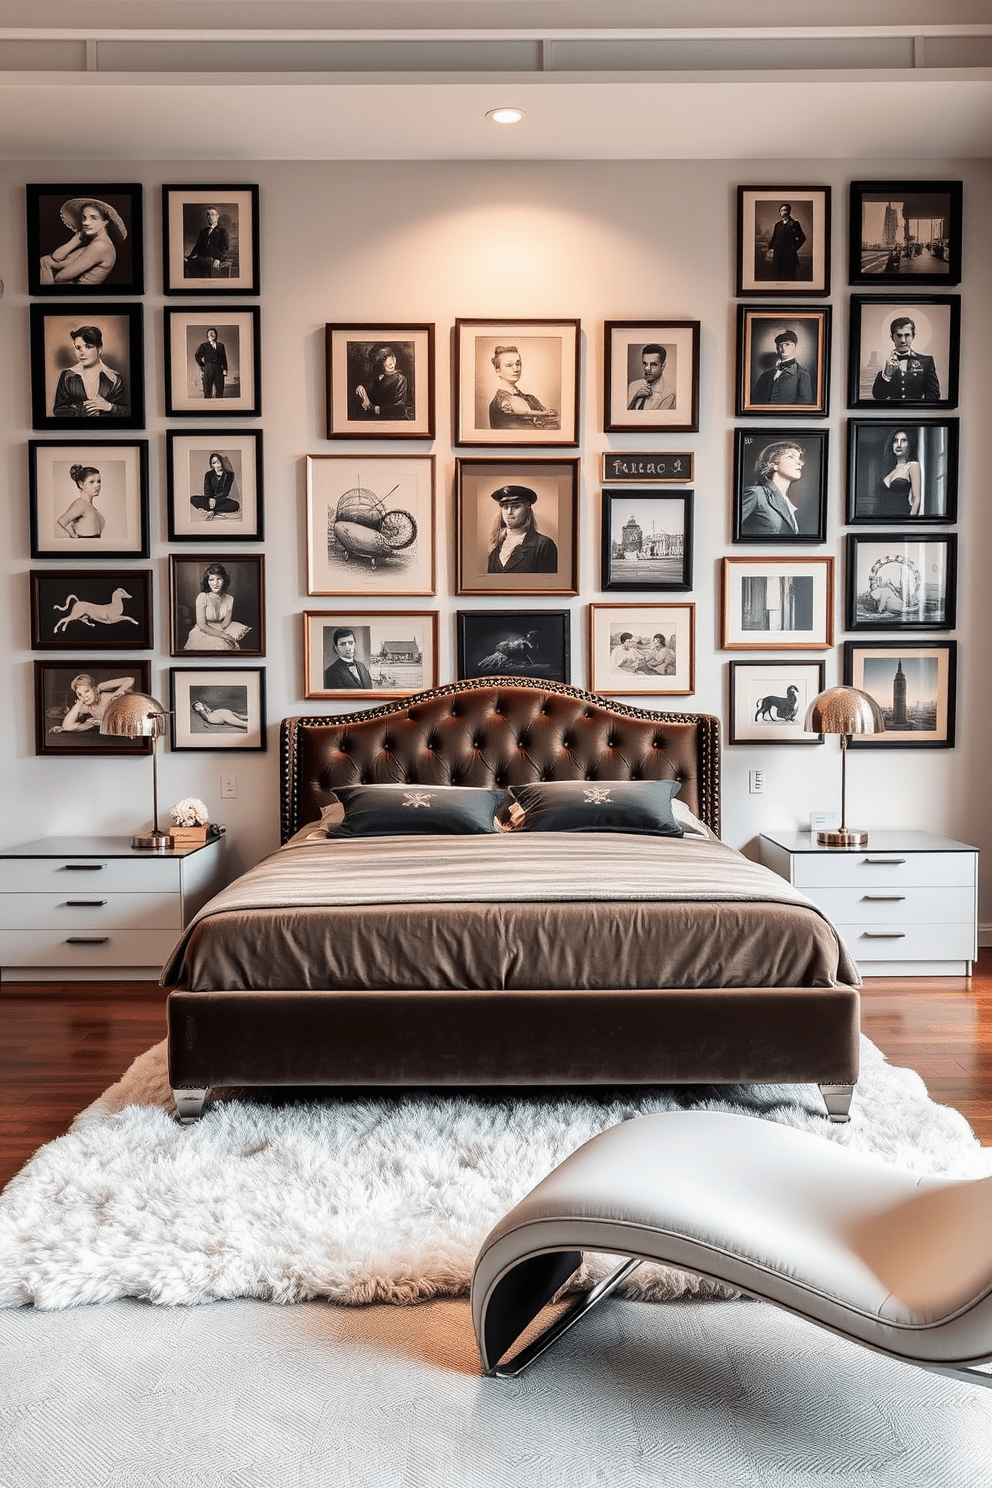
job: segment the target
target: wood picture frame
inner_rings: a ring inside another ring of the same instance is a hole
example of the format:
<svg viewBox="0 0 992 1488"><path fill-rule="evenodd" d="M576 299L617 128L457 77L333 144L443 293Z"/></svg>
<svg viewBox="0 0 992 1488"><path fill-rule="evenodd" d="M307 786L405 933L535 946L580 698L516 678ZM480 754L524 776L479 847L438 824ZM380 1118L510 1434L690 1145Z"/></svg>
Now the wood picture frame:
<svg viewBox="0 0 992 1488"><path fill-rule="evenodd" d="M119 302L45 303L30 305L32 424L36 430L65 430L107 433L145 428L144 337L143 305Z"/></svg>
<svg viewBox="0 0 992 1488"><path fill-rule="evenodd" d="M955 740L957 642L953 641L907 641L900 639L893 641L847 641L844 645L844 682L869 694L883 711L885 732L850 736L849 748L952 748Z"/></svg>
<svg viewBox="0 0 992 1488"><path fill-rule="evenodd" d="M463 446L532 446L565 447L578 445L581 329L579 319L457 319L454 334L453 393L455 404L455 444Z"/></svg>
<svg viewBox="0 0 992 1488"><path fill-rule="evenodd" d="M153 741L150 735L136 738L100 734L99 726L106 703L114 696L124 692L151 693L151 662L146 659L77 658L68 661L40 660L34 663L35 693L35 752L39 755L91 755L98 756L151 754Z"/></svg>
<svg viewBox="0 0 992 1488"><path fill-rule="evenodd" d="M959 180L864 180L850 182L849 247L849 282L853 285L871 285L914 289L923 285L954 286L961 281L963 183Z"/></svg>
<svg viewBox="0 0 992 1488"><path fill-rule="evenodd" d="M901 630L952 630L955 624L956 606L957 534L950 533L889 533L847 534L847 600L846 629L854 631Z"/></svg>
<svg viewBox="0 0 992 1488"><path fill-rule="evenodd" d="M602 494L601 529L601 588L605 591L629 591L685 592L692 589L694 491L648 493L641 490L604 490Z"/></svg>
<svg viewBox="0 0 992 1488"><path fill-rule="evenodd" d="M330 700L393 698L409 696L436 687L439 682L439 618L437 612L423 610L357 611L343 609L303 612L304 667L304 696Z"/></svg>
<svg viewBox="0 0 992 1488"><path fill-rule="evenodd" d="M721 645L723 649L826 650L834 644L834 557L763 556L725 557L722 561Z"/></svg>
<svg viewBox="0 0 992 1488"><path fill-rule="evenodd" d="M177 543L230 542L260 542L264 537L263 435L261 430L238 428L200 432L170 430L166 431L168 541Z"/></svg>
<svg viewBox="0 0 992 1488"><path fill-rule="evenodd" d="M456 590L457 594L538 595L574 595L578 593L578 459L470 458L455 459L456 544ZM511 547L514 532L523 532L523 539Z"/></svg>
<svg viewBox="0 0 992 1488"><path fill-rule="evenodd" d="M430 596L436 594L436 464L434 455L348 455L310 456L306 457L308 593L313 595L396 596Z"/></svg>
<svg viewBox="0 0 992 1488"><path fill-rule="evenodd" d="M325 325L326 387L326 438L331 439L433 439L435 435L435 328L433 324L385 324L337 323Z"/></svg>
<svg viewBox="0 0 992 1488"><path fill-rule="evenodd" d="M153 579L151 570L100 570L92 569L29 570L32 650L148 650L154 645L152 598Z"/></svg>
<svg viewBox="0 0 992 1488"><path fill-rule="evenodd" d="M122 183L29 184L25 185L28 265L28 293L33 296L101 297L107 294L140 296L144 292L143 189L139 182Z"/></svg>
<svg viewBox="0 0 992 1488"><path fill-rule="evenodd" d="M28 443L29 507L31 552L32 559L62 559L70 562L149 557L149 444L146 439L125 442L32 440Z"/></svg>
<svg viewBox="0 0 992 1488"><path fill-rule="evenodd" d="M695 689L695 604L670 603L590 604L589 609L590 688L611 696L638 695L689 695Z"/></svg>
<svg viewBox="0 0 992 1488"><path fill-rule="evenodd" d="M265 654L264 555L202 553L194 555L169 555L171 656L208 655L222 660L235 655L241 657L259 657Z"/></svg>
<svg viewBox="0 0 992 1488"><path fill-rule="evenodd" d="M503 610L456 611L457 637L457 680L496 675L569 682L571 667L571 619L568 610Z"/></svg>
<svg viewBox="0 0 992 1488"><path fill-rule="evenodd" d="M762 418L825 417L829 410L829 386L831 321L831 306L786 306L775 308L740 305L738 309L737 340L736 415Z"/></svg>
<svg viewBox="0 0 992 1488"><path fill-rule="evenodd" d="M602 469L601 478L603 483L692 484L694 480L695 460L693 451L643 451L631 452L603 451L602 456Z"/></svg>
<svg viewBox="0 0 992 1488"><path fill-rule="evenodd" d="M930 420L931 419L848 420L848 461L846 519L849 524L947 524L957 521L959 419Z"/></svg>
<svg viewBox="0 0 992 1488"><path fill-rule="evenodd" d="M851 408L869 408L887 414L894 404L900 409L941 410L958 406L961 301L958 295L904 297L851 295L848 379L848 403Z"/></svg>
<svg viewBox="0 0 992 1488"><path fill-rule="evenodd" d="M173 751L235 751L262 752L266 751L265 667L197 668L170 668L170 746Z"/></svg>
<svg viewBox="0 0 992 1488"><path fill-rule="evenodd" d="M729 661L729 744L791 745L818 745L824 743L824 735L805 732L804 723L808 706L825 687L825 661L796 657L785 659L735 660Z"/></svg>
<svg viewBox="0 0 992 1488"><path fill-rule="evenodd" d="M162 186L163 288L165 296L212 297L260 294L259 214L259 186L252 184L221 185L169 185Z"/></svg>
<svg viewBox="0 0 992 1488"><path fill-rule="evenodd" d="M737 189L737 296L784 297L826 297L830 291L831 188L823 186L787 186L739 185Z"/></svg>
<svg viewBox="0 0 992 1488"><path fill-rule="evenodd" d="M733 543L738 544L822 543L826 541L829 435L827 429L795 429L788 428L736 429L734 433Z"/></svg>
<svg viewBox="0 0 992 1488"><path fill-rule="evenodd" d="M607 321L604 325L604 430L644 434L658 432L696 432L698 428L700 322L695 320Z"/></svg>
<svg viewBox="0 0 992 1488"><path fill-rule="evenodd" d="M258 306L164 308L166 411L168 417L255 417L261 414L261 376L260 311Z"/></svg>

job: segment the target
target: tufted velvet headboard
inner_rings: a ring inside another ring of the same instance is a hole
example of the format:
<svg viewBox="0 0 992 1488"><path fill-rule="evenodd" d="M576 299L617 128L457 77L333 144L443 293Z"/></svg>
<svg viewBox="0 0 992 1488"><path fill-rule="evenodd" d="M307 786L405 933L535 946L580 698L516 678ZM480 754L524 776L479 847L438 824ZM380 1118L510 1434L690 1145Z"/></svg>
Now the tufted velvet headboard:
<svg viewBox="0 0 992 1488"><path fill-rule="evenodd" d="M676 779L682 782L679 798L718 835L720 828L719 720L707 714L660 713L636 709L564 684L521 678L490 677L455 683L361 712L337 716L286 718L281 729L282 841L286 841L301 826L318 819L335 786L360 783L404 783L428 785L507 786L542 780Z"/></svg>

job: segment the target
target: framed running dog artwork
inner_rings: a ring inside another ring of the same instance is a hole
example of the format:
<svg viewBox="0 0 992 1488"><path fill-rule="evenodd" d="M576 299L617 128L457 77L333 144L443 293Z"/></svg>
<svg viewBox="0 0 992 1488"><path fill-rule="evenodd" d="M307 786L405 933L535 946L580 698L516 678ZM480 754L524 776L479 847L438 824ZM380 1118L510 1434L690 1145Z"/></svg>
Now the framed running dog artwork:
<svg viewBox="0 0 992 1488"><path fill-rule="evenodd" d="M796 745L823 744L823 733L806 733L804 722L809 703L825 688L825 661L788 659L733 661L729 662L729 721L728 740L729 744Z"/></svg>

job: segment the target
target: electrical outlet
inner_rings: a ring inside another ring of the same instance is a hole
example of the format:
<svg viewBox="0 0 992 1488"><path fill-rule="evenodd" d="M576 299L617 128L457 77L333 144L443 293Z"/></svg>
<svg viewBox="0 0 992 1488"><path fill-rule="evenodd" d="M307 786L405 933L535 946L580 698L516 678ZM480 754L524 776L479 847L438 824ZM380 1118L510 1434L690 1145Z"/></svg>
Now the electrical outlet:
<svg viewBox="0 0 992 1488"><path fill-rule="evenodd" d="M232 799L237 797L237 780L236 775L229 773L221 776L221 797L224 798Z"/></svg>
<svg viewBox="0 0 992 1488"><path fill-rule="evenodd" d="M763 769L753 769L749 771L749 792L752 794L764 794L764 787L765 773Z"/></svg>

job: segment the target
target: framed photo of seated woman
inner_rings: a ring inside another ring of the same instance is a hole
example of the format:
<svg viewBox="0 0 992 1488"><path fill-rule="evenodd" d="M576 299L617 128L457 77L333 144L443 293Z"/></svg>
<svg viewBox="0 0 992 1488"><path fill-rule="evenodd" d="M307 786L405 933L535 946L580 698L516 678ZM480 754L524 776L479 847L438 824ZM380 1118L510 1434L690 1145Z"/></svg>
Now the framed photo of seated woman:
<svg viewBox="0 0 992 1488"><path fill-rule="evenodd" d="M455 325L454 369L455 443L461 445L508 446L574 446L578 444L580 325L579 320L525 320L499 321L457 318Z"/></svg>
<svg viewBox="0 0 992 1488"><path fill-rule="evenodd" d="M39 430L71 430L79 434L102 434L145 427L143 359L143 307L139 304L109 303L35 304L30 306L32 426Z"/></svg>
<svg viewBox="0 0 992 1488"><path fill-rule="evenodd" d="M227 660L233 656L259 657L265 654L264 603L264 559L262 555L201 554L187 557L170 556L170 594L171 656L186 656L192 653Z"/></svg>
<svg viewBox="0 0 992 1488"><path fill-rule="evenodd" d="M264 537L263 499L262 432L258 430L228 429L201 433L167 430L168 528L170 542L258 542Z"/></svg>
<svg viewBox="0 0 992 1488"><path fill-rule="evenodd" d="M325 325L327 410L326 434L328 439L433 439L435 431L434 324L346 324Z"/></svg>
<svg viewBox="0 0 992 1488"><path fill-rule="evenodd" d="M457 588L459 594L547 595L572 595L577 594L578 460L500 459L467 458L456 460Z"/></svg>
<svg viewBox="0 0 992 1488"><path fill-rule="evenodd" d="M28 257L28 293L34 296L64 296L141 295L144 290L142 212L142 187L139 183L46 185L33 183L25 186Z"/></svg>

